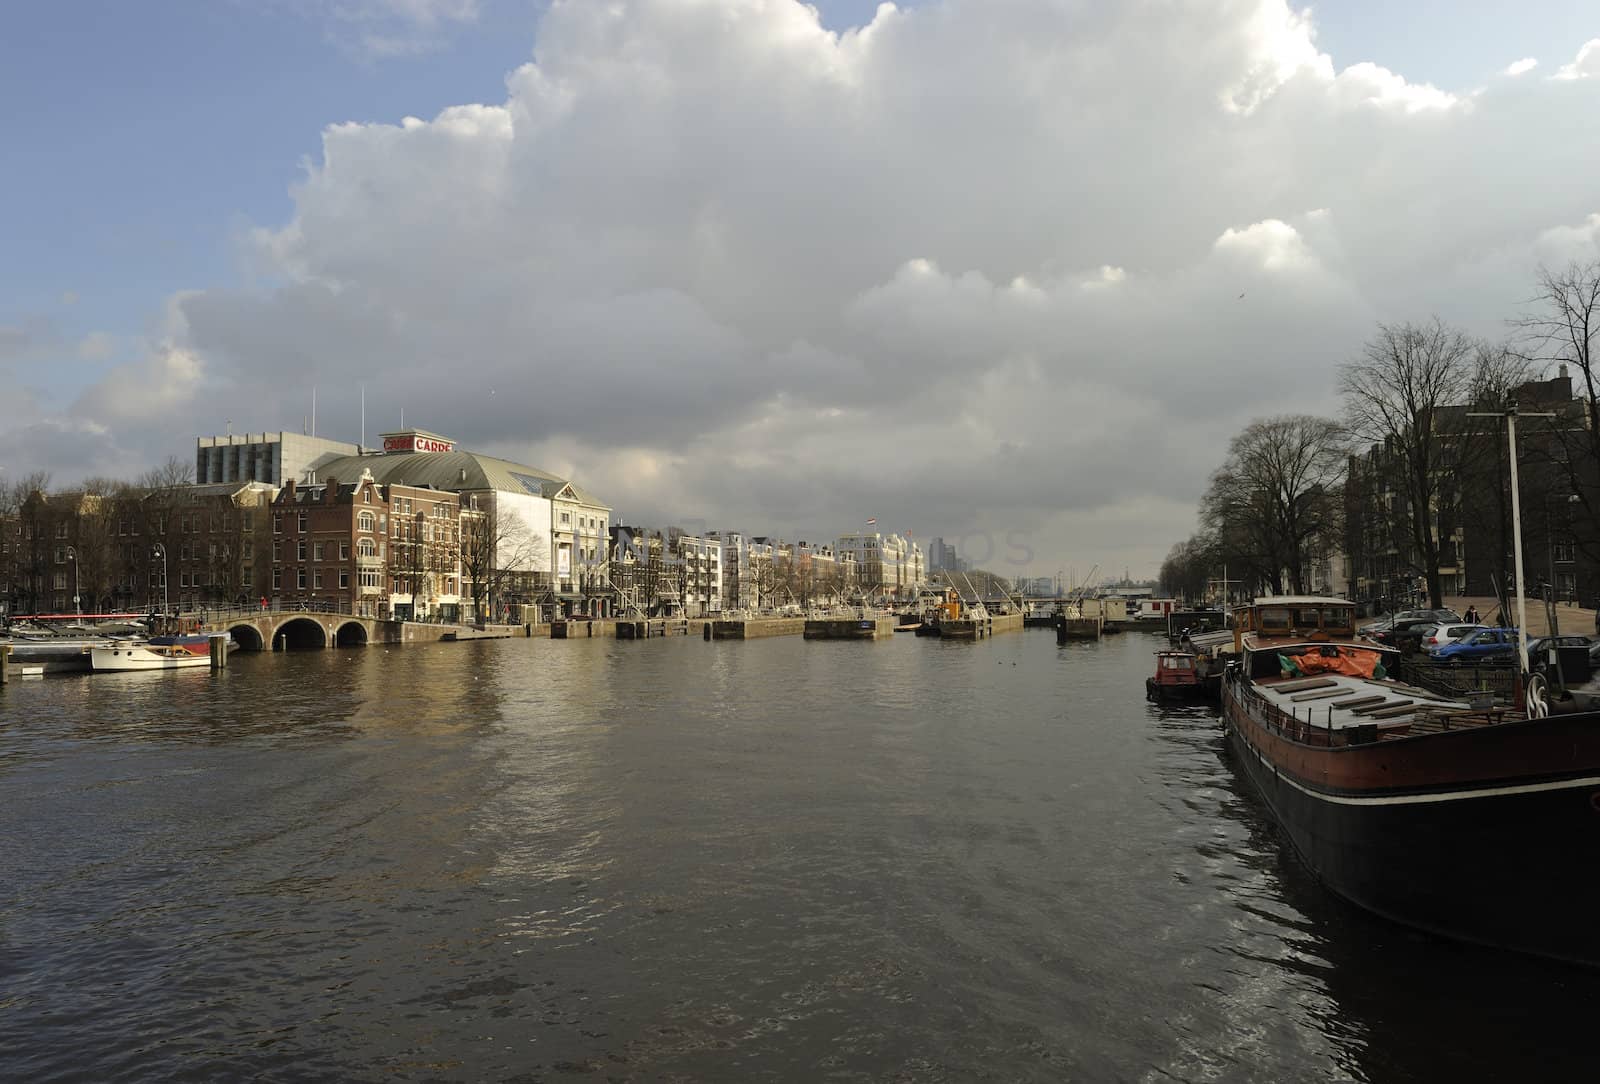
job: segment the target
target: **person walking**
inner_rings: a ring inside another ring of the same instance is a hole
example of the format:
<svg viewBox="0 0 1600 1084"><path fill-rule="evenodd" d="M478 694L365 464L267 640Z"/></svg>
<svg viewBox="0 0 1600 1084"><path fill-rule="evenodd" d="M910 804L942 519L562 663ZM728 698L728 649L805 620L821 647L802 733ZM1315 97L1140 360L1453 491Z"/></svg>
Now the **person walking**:
<svg viewBox="0 0 1600 1084"><path fill-rule="evenodd" d="M1468 608L1463 616L1463 621L1472 624L1480 624L1480 617L1474 605L1469 604Z"/></svg>

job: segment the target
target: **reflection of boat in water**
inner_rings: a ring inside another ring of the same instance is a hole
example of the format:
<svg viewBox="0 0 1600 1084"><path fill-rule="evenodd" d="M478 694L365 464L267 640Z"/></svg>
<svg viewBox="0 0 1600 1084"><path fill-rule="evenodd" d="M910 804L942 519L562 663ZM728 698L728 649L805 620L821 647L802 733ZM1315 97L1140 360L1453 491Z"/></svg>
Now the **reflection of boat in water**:
<svg viewBox="0 0 1600 1084"><path fill-rule="evenodd" d="M107 646L98 646L91 649L92 668L96 671L133 671L166 670L206 667L211 663L211 640L220 638L227 639L226 649L232 651L236 646L227 633L156 637L149 640L128 642Z"/></svg>
<svg viewBox="0 0 1600 1084"><path fill-rule="evenodd" d="M1329 889L1380 915L1442 935L1600 966L1600 925L1593 920L1593 902L1600 894L1600 714L1585 713L1530 719L1499 709L1478 709L1386 678L1385 667L1398 653L1354 637L1354 606L1343 599L1264 598L1234 612L1239 659L1223 678L1223 723L1240 764L1308 867Z"/></svg>

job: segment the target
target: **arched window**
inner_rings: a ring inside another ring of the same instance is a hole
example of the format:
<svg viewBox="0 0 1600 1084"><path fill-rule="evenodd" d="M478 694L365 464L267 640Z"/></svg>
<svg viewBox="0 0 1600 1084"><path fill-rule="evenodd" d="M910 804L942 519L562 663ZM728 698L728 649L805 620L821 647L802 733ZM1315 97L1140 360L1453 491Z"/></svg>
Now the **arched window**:
<svg viewBox="0 0 1600 1084"><path fill-rule="evenodd" d="M358 529L363 532L371 532L374 530L375 518L372 513L363 510L358 517Z"/></svg>
<svg viewBox="0 0 1600 1084"><path fill-rule="evenodd" d="M358 556L366 558L377 557L377 550L375 542L372 539L364 538L358 541Z"/></svg>

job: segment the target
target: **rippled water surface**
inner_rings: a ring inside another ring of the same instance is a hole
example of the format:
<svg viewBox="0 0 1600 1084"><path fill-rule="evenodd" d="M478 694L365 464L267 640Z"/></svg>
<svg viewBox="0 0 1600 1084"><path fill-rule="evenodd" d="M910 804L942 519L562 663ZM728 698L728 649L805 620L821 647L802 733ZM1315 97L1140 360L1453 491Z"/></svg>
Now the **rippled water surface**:
<svg viewBox="0 0 1600 1084"><path fill-rule="evenodd" d="M1594 1079L1600 1062L1588 1051L1600 976L1419 936L1348 908L1307 879L1232 766L1208 710L1147 706L1141 684L1157 640L1138 634L1058 648L1047 630L971 645L899 637L884 643L517 641L236 656L229 670L20 680L0 691L0 1077L9 1080L364 1080L873 1081Z"/></svg>

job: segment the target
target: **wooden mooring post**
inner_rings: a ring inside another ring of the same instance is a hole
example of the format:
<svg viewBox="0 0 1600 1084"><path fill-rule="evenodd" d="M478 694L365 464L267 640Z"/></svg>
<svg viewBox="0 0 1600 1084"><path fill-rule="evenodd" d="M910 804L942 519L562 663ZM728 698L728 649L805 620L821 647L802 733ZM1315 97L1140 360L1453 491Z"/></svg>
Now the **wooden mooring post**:
<svg viewBox="0 0 1600 1084"><path fill-rule="evenodd" d="M6 684L9 680L9 674L10 658L12 650L12 646L8 644L4 645L0 645L0 685Z"/></svg>
<svg viewBox="0 0 1600 1084"><path fill-rule="evenodd" d="M226 669L228 660L228 636L212 636L209 640L210 660L212 670Z"/></svg>

